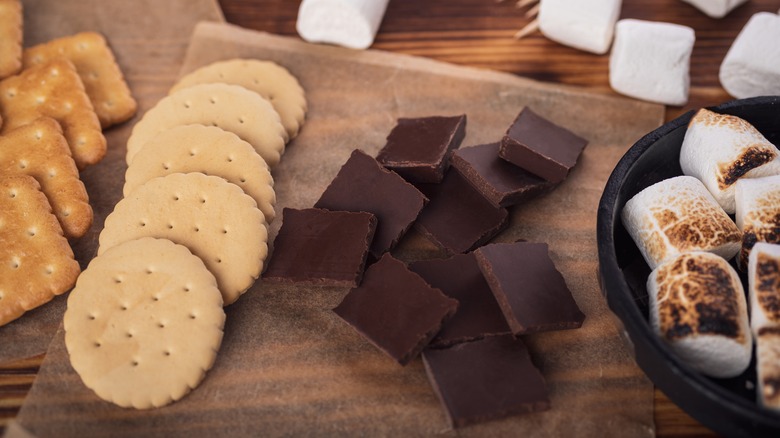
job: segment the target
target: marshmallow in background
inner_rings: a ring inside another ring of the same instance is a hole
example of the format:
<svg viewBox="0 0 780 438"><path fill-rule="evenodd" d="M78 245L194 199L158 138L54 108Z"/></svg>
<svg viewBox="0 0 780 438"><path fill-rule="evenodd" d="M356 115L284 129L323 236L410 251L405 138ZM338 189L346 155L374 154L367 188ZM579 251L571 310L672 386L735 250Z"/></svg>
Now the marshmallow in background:
<svg viewBox="0 0 780 438"><path fill-rule="evenodd" d="M749 259L748 279L751 310L751 325L756 342L758 392L757 396L759 403L768 408L780 411L780 246L761 242L756 244L751 253Z"/></svg>
<svg viewBox="0 0 780 438"><path fill-rule="evenodd" d="M722 85L729 94L737 98L743 98L766 95L780 95L780 15L767 12L761 12L752 16L733 43L720 67L719 78Z"/></svg>
<svg viewBox="0 0 780 438"><path fill-rule="evenodd" d="M780 243L780 175L767 177L740 179L735 185L736 219L737 226L743 233L742 247L739 258L739 265L742 270L747 266L748 258L752 248L757 242Z"/></svg>
<svg viewBox="0 0 780 438"><path fill-rule="evenodd" d="M615 24L620 14L622 0L544 0L540 2L539 17L539 30L548 38L561 44L582 50L598 54L605 54L608 50L613 36Z"/></svg>
<svg viewBox="0 0 780 438"><path fill-rule="evenodd" d="M621 213L623 225L631 236L650 267L652 269L682 253L693 251L709 251L728 260L739 251L741 243L741 235L735 224L721 208L703 184L695 178L686 175L667 179L648 187L637 194L626 203Z"/></svg>
<svg viewBox="0 0 780 438"><path fill-rule="evenodd" d="M683 2L691 4L712 18L721 18L728 14L732 10L743 3L744 3L748 0L682 0Z"/></svg>
<svg viewBox="0 0 780 438"><path fill-rule="evenodd" d="M726 212L732 215L736 210L734 195L736 181L741 178L753 178L780 174L780 162L777 158L780 154L776 147L749 123L739 117L714 113L706 109L700 109L690 121L681 147L680 164L684 174L700 179Z"/></svg>
<svg viewBox="0 0 780 438"><path fill-rule="evenodd" d="M619 93L648 101L672 105L683 105L687 102L690 84L689 67L691 54L695 40L694 30L688 27L669 23L653 22L631 19L624 19L617 23L614 43L610 57L610 65L609 78L611 87Z"/></svg>
<svg viewBox="0 0 780 438"><path fill-rule="evenodd" d="M661 265L650 274L647 284L650 309L650 321L655 333L659 335L683 361L693 368L709 376L721 378L733 377L742 373L749 365L752 353L752 337L748 319L747 306L743 288L737 273L726 260L714 254L703 252L684 253Z"/></svg>
<svg viewBox="0 0 780 438"><path fill-rule="evenodd" d="M334 44L355 49L365 49L371 46L381 23L389 0L303 0L298 13L296 28L300 36L308 42Z"/></svg>

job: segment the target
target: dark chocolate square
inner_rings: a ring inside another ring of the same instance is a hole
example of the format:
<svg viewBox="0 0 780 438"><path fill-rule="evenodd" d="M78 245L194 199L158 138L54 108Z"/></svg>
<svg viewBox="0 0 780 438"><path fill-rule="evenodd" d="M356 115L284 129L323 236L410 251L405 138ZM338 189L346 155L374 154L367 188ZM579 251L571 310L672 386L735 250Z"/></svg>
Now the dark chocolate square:
<svg viewBox="0 0 780 438"><path fill-rule="evenodd" d="M459 146L465 136L466 114L452 117L437 116L420 118L400 118L395 126L387 137L387 143L377 155L377 161L404 177L407 181L419 183L436 183L440 182L449 163L449 156L451 151Z"/></svg>
<svg viewBox="0 0 780 438"><path fill-rule="evenodd" d="M314 207L334 210L371 212L378 220L375 237L370 249L372 255L378 258L385 252L393 248L414 222L428 199L420 191L397 174L384 168L373 158L360 150L355 150L317 202Z"/></svg>
<svg viewBox="0 0 780 438"><path fill-rule="evenodd" d="M301 210L285 208L283 212L282 225L274 241L273 252L267 264L267 268L263 276L265 280L312 284L354 286L358 285L362 277L369 247L373 238L377 222L374 214L363 212L353 212L331 211L320 209L305 209Z"/></svg>
<svg viewBox="0 0 780 438"><path fill-rule="evenodd" d="M583 149L587 145L587 141L566 129L534 113L531 109L526 107L519 114L502 139L499 152L500 157L542 178L554 183L563 181L574 166Z"/></svg>
<svg viewBox="0 0 780 438"><path fill-rule="evenodd" d="M458 301L459 305L455 315L443 324L441 330L429 344L429 348L441 348L464 342L480 339L484 337L512 333L492 292L477 264L473 253L453 255L447 259L424 260L411 263L408 268L418 274L430 285L441 290L446 295Z"/></svg>
<svg viewBox="0 0 780 438"><path fill-rule="evenodd" d="M516 242L487 245L475 251L477 262L498 302L513 333L517 335L545 331L580 328L585 317L572 296L561 273L557 270L549 256L547 243Z"/></svg>
<svg viewBox="0 0 780 438"><path fill-rule="evenodd" d="M508 226L508 211L504 208L496 207L467 181L455 169L450 169L440 184L420 185L421 190L428 196L430 200L418 217L415 223L416 228L434 243L451 253L463 253L482 245Z"/></svg>
<svg viewBox="0 0 780 438"><path fill-rule="evenodd" d="M358 287L351 290L333 311L372 343L402 365L406 364L419 354L440 329L443 322L454 313L458 305L457 301L447 297L439 290L431 287L418 275L410 271L404 263L394 258L389 254L385 254L381 259L366 270L362 284Z"/></svg>
<svg viewBox="0 0 780 438"><path fill-rule="evenodd" d="M514 205L548 191L554 188L557 184L548 181L520 168L499 157L499 142L457 149L452 155L451 164L456 169L476 188L489 200L495 205L505 207Z"/></svg>
<svg viewBox="0 0 780 438"><path fill-rule="evenodd" d="M475 423L508 417L514 415L548 410L550 406L544 378L532 362L527 349L522 341L508 335L488 338L473 342L459 344L447 349L426 349L423 354L424 364L430 380L442 404L453 427L460 427Z"/></svg>

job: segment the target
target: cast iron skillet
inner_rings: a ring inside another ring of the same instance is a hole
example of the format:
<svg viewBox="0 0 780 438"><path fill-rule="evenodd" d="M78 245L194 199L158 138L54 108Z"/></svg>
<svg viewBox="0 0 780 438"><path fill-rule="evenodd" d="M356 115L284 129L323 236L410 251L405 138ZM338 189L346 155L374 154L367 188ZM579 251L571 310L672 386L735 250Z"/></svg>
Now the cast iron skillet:
<svg viewBox="0 0 780 438"><path fill-rule="evenodd" d="M715 379L704 376L678 360L677 356L652 332L648 319L648 299L645 285L650 270L620 221L620 213L626 201L643 189L664 179L682 174L679 163L680 149L687 125L695 111L691 111L651 132L631 147L619 162L609 178L599 205L597 223L597 233L599 257L599 277L601 288L610 308L621 319L628 344L632 346L637 363L656 385L674 402L698 421L719 433L728 436L780 436L780 414L763 409L755 402L755 358L746 372L737 377L729 379ZM732 101L709 109L716 112L738 116L753 124L769 141L780 147L780 96L769 96Z"/></svg>

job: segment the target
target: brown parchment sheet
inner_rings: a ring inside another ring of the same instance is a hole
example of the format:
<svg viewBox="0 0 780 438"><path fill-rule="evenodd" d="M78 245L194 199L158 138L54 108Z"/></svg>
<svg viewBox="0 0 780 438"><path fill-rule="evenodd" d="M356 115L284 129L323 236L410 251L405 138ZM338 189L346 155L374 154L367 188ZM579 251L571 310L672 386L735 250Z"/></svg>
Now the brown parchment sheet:
<svg viewBox="0 0 780 438"><path fill-rule="evenodd" d="M424 59L372 51L357 51L317 45L220 24L203 23L197 27L184 63L182 74L216 60L240 57L274 60L291 71L306 89L309 108L306 123L274 171L278 202L272 237L279 231L282 207L311 207L355 147L375 155L398 117L468 114L467 134L463 146L497 141L525 105L591 141L567 182L548 195L511 209L511 226L493 241L547 241L552 257L587 317L582 329L538 334L524 338L549 387L552 409L546 412L510 418L456 430L450 428L418 358L403 368L363 339L331 311L348 291L344 288L273 285L260 281L228 309L224 340L215 365L201 385L182 400L164 408L147 411L126 410L100 400L84 386L69 364L62 331L57 334L18 418L21 425L40 437L55 436L376 436L653 436L653 386L636 366L618 334L597 283L596 215L598 201L611 169L630 145L662 122L664 107L611 96L593 94L579 89L539 83L505 74L454 66ZM405 260L439 257L443 254L420 235L412 232L393 253Z"/></svg>
<svg viewBox="0 0 780 438"><path fill-rule="evenodd" d="M95 31L104 35L115 54L118 63L139 106L138 114L134 119L105 131L108 149L105 159L81 173L95 215L91 230L81 239L71 241L77 260L83 269L96 253L98 236L106 216L121 197L125 170L125 144L133 124L143 112L165 95L178 75L195 24L202 20L224 21L221 10L215 0L23 0L24 22L24 46L28 47L61 37L84 31ZM7 362L44 353L61 322L67 299L67 293L24 315L15 321L0 328L0 363Z"/></svg>

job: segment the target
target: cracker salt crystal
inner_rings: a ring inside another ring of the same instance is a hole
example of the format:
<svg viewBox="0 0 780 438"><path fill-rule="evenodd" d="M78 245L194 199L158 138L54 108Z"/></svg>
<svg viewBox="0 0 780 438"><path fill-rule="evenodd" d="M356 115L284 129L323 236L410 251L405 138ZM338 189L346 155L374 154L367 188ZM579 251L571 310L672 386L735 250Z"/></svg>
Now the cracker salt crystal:
<svg viewBox="0 0 780 438"><path fill-rule="evenodd" d="M735 183L742 178L752 178L780 174L780 151L748 122L735 116L715 113L706 109L700 109L690 121L682 145L680 155L680 164L684 174L696 177L701 180L724 210L731 215L735 212Z"/></svg>
<svg viewBox="0 0 780 438"><path fill-rule="evenodd" d="M126 242L112 248L93 259L79 278L69 297L64 319L65 341L71 364L84 383L101 398L123 407L146 409L163 406L180 399L199 384L213 365L222 340L225 317L222 300L215 278L206 268L201 260L184 247L163 239L144 238Z"/></svg>
<svg viewBox="0 0 780 438"><path fill-rule="evenodd" d="M354 49L366 49L372 44L385 12L389 0L304 0L299 8L296 29L300 36L308 42L335 44Z"/></svg>
<svg viewBox="0 0 780 438"><path fill-rule="evenodd" d="M747 264L752 247L758 242L780 243L780 175L767 177L740 179L736 184L735 196L736 204L736 223L743 234L743 241L739 259L740 267L744 268Z"/></svg>
<svg viewBox="0 0 780 438"><path fill-rule="evenodd" d="M675 24L631 19L623 19L616 24L615 41L610 55L609 76L610 85L615 91L628 96L649 101L671 105L684 105L688 99L690 80L689 70L691 54L695 40L695 35L692 28Z"/></svg>
<svg viewBox="0 0 780 438"><path fill-rule="evenodd" d="M51 212L51 208L37 181L31 176L0 173L0 305L0 327L20 317L27 311L47 303L55 296L66 292L73 286L80 272L80 268L56 218Z"/></svg>
<svg viewBox="0 0 780 438"><path fill-rule="evenodd" d="M736 7L746 2L748 0L681 0L692 5L712 18L723 18Z"/></svg>
<svg viewBox="0 0 780 438"><path fill-rule="evenodd" d="M650 322L654 332L688 365L706 375L719 378L733 377L743 373L750 363L752 352L752 337L749 325L746 300L739 276L726 260L716 255L705 252L690 252L681 254L656 268L650 275L647 282L650 312Z"/></svg>
<svg viewBox="0 0 780 438"><path fill-rule="evenodd" d="M615 25L620 14L622 0L593 0L589 1L575 0L545 0L540 3L539 16L539 29L548 38L559 43L582 50L598 54L603 54L607 52L612 41Z"/></svg>
<svg viewBox="0 0 780 438"><path fill-rule="evenodd" d="M731 95L738 98L743 98L766 95L780 95L780 42L780 15L767 12L759 12L751 17L732 44L720 67L719 76L720 81L725 90Z"/></svg>
<svg viewBox="0 0 780 438"><path fill-rule="evenodd" d="M700 181L690 176L680 176L661 181L646 188L627 201L621 213L622 223L636 244L647 263L653 269L682 253L693 251L708 251L730 260L739 250L741 245L741 234L735 224L722 209Z"/></svg>

